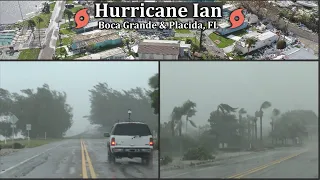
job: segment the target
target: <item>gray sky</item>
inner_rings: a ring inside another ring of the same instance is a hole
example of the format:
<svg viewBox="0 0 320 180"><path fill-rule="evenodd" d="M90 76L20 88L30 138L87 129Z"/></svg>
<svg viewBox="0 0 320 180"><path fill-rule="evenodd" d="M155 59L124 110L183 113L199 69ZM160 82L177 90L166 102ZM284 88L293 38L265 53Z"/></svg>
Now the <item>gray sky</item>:
<svg viewBox="0 0 320 180"><path fill-rule="evenodd" d="M270 101L273 105L265 113L265 119L264 123L268 123L273 108L277 108L284 112L295 109L305 109L312 110L318 115L318 66L317 62L161 62L160 67L160 103L161 101L160 112L161 122L170 120L170 115L174 106L181 106L183 102L189 99L197 103L197 113L192 119L198 124L206 124L210 114L221 103L226 103L234 107L245 108L251 116L259 108L263 101Z"/></svg>
<svg viewBox="0 0 320 180"><path fill-rule="evenodd" d="M46 82L53 90L64 91L67 93L67 101L73 108L74 120L74 124L71 129L74 133L81 132L86 129L89 124L88 120L81 118L85 115L88 115L90 111L89 92L87 91L99 82L106 82L114 89L118 90L123 89L127 90L131 88L140 87L149 89L148 82L149 78L158 72L158 62L0 62L0 87L8 90L11 92L20 92L20 90L29 88L34 89L41 86Z"/></svg>

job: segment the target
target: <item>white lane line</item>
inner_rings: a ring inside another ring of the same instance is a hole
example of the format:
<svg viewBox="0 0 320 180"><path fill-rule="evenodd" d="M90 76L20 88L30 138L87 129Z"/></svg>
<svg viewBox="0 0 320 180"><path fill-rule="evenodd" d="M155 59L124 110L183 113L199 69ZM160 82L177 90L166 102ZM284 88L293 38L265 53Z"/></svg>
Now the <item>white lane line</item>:
<svg viewBox="0 0 320 180"><path fill-rule="evenodd" d="M5 170L1 172L0 173L1 174L2 174L19 166L37 157L45 153L46 152L47 152L62 145L61 143L60 145L58 145L54 147L48 149L43 152L36 155L21 162Z"/></svg>

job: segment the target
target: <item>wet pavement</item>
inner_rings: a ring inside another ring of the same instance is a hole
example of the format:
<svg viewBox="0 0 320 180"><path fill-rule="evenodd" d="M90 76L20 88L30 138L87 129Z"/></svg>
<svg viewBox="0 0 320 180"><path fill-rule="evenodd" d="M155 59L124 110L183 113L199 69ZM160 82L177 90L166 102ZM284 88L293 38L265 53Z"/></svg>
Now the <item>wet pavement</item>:
<svg viewBox="0 0 320 180"><path fill-rule="evenodd" d="M318 178L318 145L313 145L315 146L304 148L300 147L284 148L254 153L221 161L218 163L209 165L205 167L198 167L168 171L161 171L160 174L161 178Z"/></svg>
<svg viewBox="0 0 320 180"><path fill-rule="evenodd" d="M153 164L149 166L143 165L140 158L132 159L122 158L124 159L117 159L116 164L109 163L107 160L107 147L105 139L89 139L83 140L84 144L83 148L80 139L71 139L53 143L33 148L25 149L0 157L0 178L83 178L85 175L89 178L158 178L158 159L157 152L155 152Z"/></svg>

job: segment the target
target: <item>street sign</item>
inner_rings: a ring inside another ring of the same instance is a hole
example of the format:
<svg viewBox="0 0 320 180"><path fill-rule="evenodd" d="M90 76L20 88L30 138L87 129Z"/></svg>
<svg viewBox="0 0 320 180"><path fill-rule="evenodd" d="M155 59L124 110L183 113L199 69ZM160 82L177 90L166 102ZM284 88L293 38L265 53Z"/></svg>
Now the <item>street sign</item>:
<svg viewBox="0 0 320 180"><path fill-rule="evenodd" d="M11 128L16 128L16 125L15 124L11 124Z"/></svg>
<svg viewBox="0 0 320 180"><path fill-rule="evenodd" d="M11 115L13 116L10 116L10 120L9 121L13 124L15 124L18 120L18 119L15 115Z"/></svg>
<svg viewBox="0 0 320 180"><path fill-rule="evenodd" d="M29 131L31 130L31 124L26 124L26 130Z"/></svg>

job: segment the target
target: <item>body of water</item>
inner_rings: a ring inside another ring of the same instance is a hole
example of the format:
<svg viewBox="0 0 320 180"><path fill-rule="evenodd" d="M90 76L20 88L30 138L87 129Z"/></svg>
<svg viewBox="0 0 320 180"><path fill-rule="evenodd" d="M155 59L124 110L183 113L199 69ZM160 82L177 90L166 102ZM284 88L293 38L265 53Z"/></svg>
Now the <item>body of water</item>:
<svg viewBox="0 0 320 180"><path fill-rule="evenodd" d="M8 24L15 23L20 20L22 20L22 19L19 7L19 3L20 3L21 11L24 19L31 16L35 13L41 9L43 3L47 1L2 1L0 0L0 24Z"/></svg>

